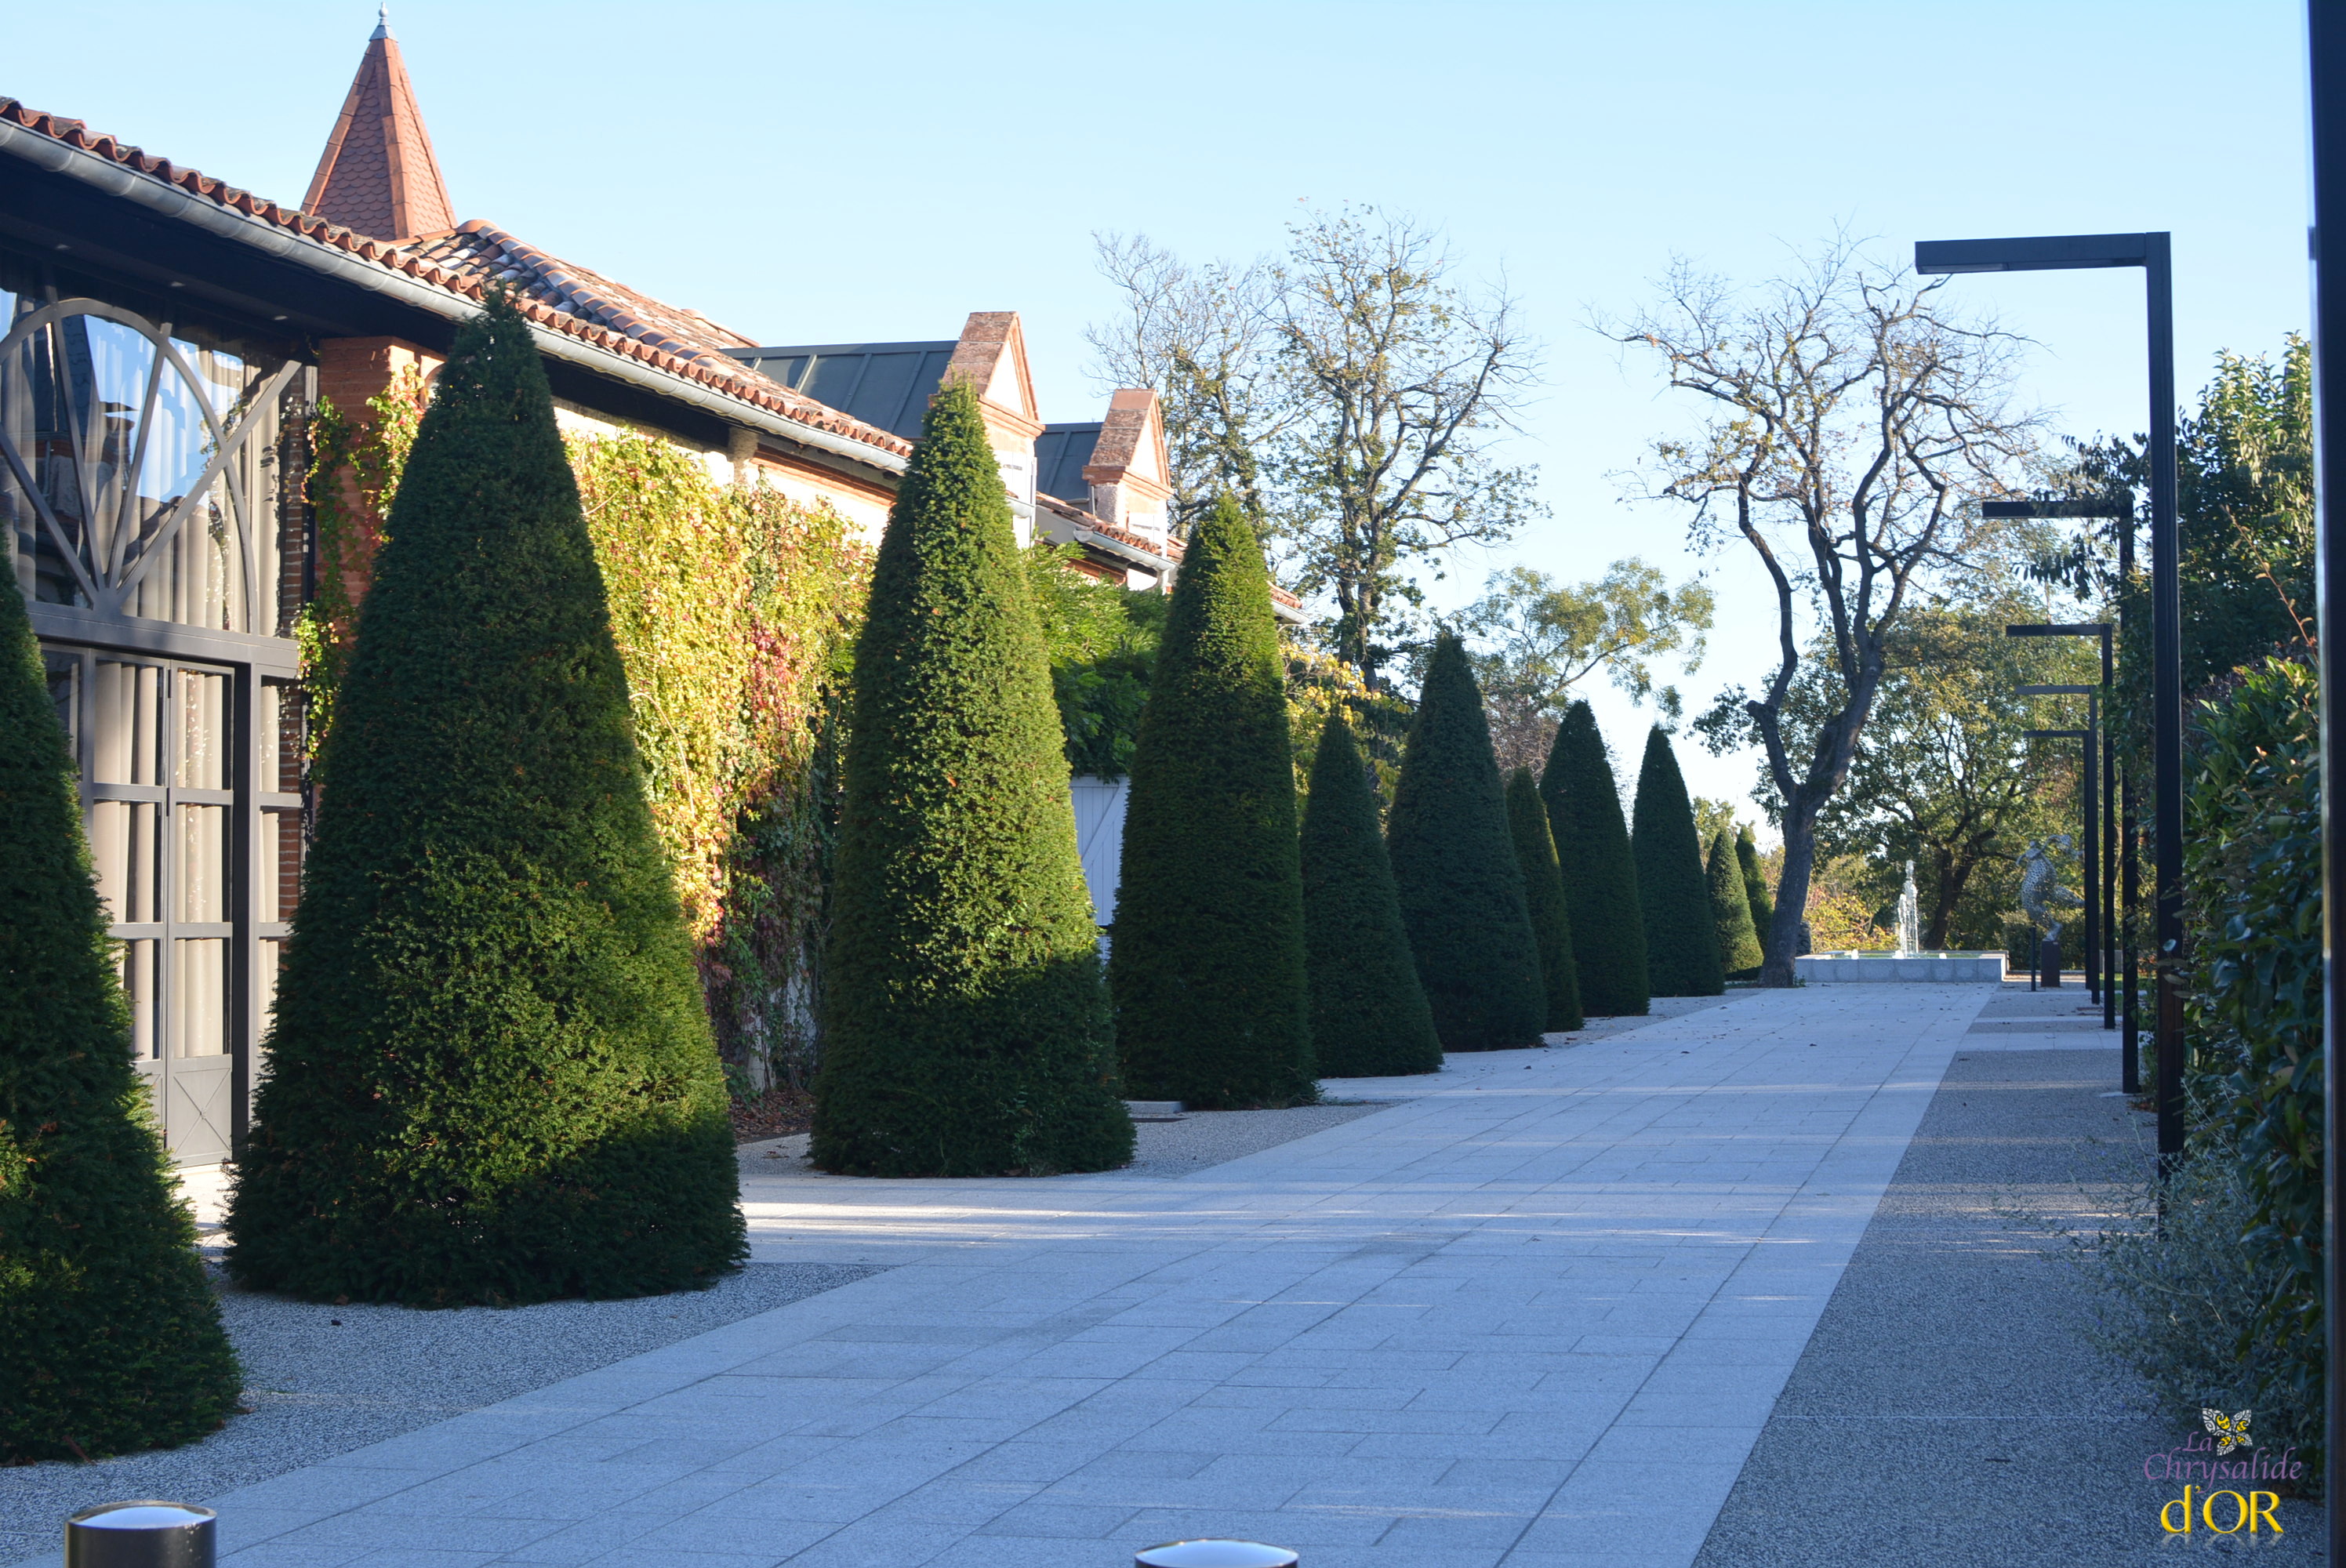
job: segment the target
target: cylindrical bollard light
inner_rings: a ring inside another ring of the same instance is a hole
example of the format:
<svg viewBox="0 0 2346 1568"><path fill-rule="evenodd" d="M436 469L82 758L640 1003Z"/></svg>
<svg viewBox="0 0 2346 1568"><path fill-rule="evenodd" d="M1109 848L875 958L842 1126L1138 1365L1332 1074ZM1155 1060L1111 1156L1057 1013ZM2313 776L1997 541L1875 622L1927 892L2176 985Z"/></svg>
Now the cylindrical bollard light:
<svg viewBox="0 0 2346 1568"><path fill-rule="evenodd" d="M1209 1539L1168 1543L1136 1553L1136 1568L1295 1568L1300 1557L1293 1551L1250 1542Z"/></svg>
<svg viewBox="0 0 2346 1568"><path fill-rule="evenodd" d="M74 1514L65 1525L65 1568L215 1568L215 1514L209 1509L174 1502L146 1500L105 1504Z"/></svg>

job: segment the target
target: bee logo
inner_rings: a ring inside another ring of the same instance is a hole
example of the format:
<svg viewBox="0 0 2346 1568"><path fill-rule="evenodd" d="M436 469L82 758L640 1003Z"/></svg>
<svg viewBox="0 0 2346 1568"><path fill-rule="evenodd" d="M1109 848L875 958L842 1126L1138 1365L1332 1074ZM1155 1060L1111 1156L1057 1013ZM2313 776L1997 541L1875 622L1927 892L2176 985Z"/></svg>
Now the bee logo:
<svg viewBox="0 0 2346 1568"><path fill-rule="evenodd" d="M2251 1447L2249 1427L2252 1412L2244 1410L2229 1416L2216 1409L2203 1407L2202 1417L2207 1431L2218 1441L2217 1451L2219 1456L2228 1454L2237 1448Z"/></svg>

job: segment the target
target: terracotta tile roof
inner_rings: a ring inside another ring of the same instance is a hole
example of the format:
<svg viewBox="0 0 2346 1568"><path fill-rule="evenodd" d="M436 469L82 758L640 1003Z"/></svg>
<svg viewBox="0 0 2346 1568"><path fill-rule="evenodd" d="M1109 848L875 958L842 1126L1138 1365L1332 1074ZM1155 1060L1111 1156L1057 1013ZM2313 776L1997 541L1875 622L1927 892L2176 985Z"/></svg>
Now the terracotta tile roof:
<svg viewBox="0 0 2346 1568"><path fill-rule="evenodd" d="M725 356L723 349L750 342L693 313L664 306L476 222L403 244L373 239L307 212L273 202L107 136L90 134L84 123L30 108L14 98L0 96L0 119L315 242L472 301L481 300L491 280L512 280L523 313L536 324L719 392L796 423L819 428L901 457L909 456L913 443L780 386Z"/></svg>
<svg viewBox="0 0 2346 1568"><path fill-rule="evenodd" d="M402 240L453 228L456 219L399 49L386 25L379 25L370 41L302 204L304 209L371 236Z"/></svg>

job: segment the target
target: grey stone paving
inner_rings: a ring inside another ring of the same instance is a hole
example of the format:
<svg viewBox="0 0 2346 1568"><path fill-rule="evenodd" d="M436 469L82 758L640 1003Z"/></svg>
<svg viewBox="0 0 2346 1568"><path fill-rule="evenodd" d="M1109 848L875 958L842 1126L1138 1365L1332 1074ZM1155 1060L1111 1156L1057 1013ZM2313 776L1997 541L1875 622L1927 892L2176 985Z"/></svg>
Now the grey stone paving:
<svg viewBox="0 0 2346 1568"><path fill-rule="evenodd" d="M200 1444L79 1464L54 1463L0 1469L0 1563L56 1548L63 1518L89 1505L133 1498L207 1499L315 1463L779 1307L868 1275L869 1268L763 1263L703 1291L619 1301L562 1301L518 1308L424 1311L385 1306L327 1306L220 1287L221 1315L245 1368L251 1411Z"/></svg>
<svg viewBox="0 0 2346 1568"><path fill-rule="evenodd" d="M2168 1540L2156 1516L2181 1486L2145 1478L2145 1460L2183 1441L2187 1432L2149 1409L2145 1392L2126 1371L2101 1361L2078 1333L2078 1278L2047 1256L2065 1243L2015 1218L2035 1214L2082 1230L2093 1227L2115 1181L2140 1177L2155 1141L2147 1119L2116 1097L2117 1050L2009 1050L1975 1029L1956 1057L1697 1561L1699 1568L1768 1568L1841 1561L1886 1565L1989 1563L2075 1568L2175 1562L2178 1549L2223 1547L2200 1528L2189 1543ZM2321 1510L2292 1500L2280 1504L2280 1541L2264 1535L2258 1561L2308 1564L2323 1561Z"/></svg>
<svg viewBox="0 0 2346 1568"><path fill-rule="evenodd" d="M1184 1534L1233 1532L1300 1547L1313 1566L1684 1568L1699 1546L1982 998L1977 991L1911 985L1767 993L1570 1048L1461 1057L1438 1079L1351 1081L1344 1093L1400 1105L1178 1178L1124 1173L1022 1182L872 1182L785 1172L744 1185L756 1255L770 1261L892 1264L888 1272L217 1499L231 1564L659 1563L684 1567L1117 1564L1137 1547Z"/></svg>

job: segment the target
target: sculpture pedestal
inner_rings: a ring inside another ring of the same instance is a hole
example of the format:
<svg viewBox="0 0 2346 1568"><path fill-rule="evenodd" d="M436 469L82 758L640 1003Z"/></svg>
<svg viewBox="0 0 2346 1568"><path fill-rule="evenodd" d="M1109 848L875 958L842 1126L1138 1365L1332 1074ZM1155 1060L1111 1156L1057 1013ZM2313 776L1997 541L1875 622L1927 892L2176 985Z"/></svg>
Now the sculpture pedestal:
<svg viewBox="0 0 2346 1568"><path fill-rule="evenodd" d="M2037 957L2038 983L2041 988L2056 989L2062 986L2061 946L2057 939L2047 938L2040 941Z"/></svg>

